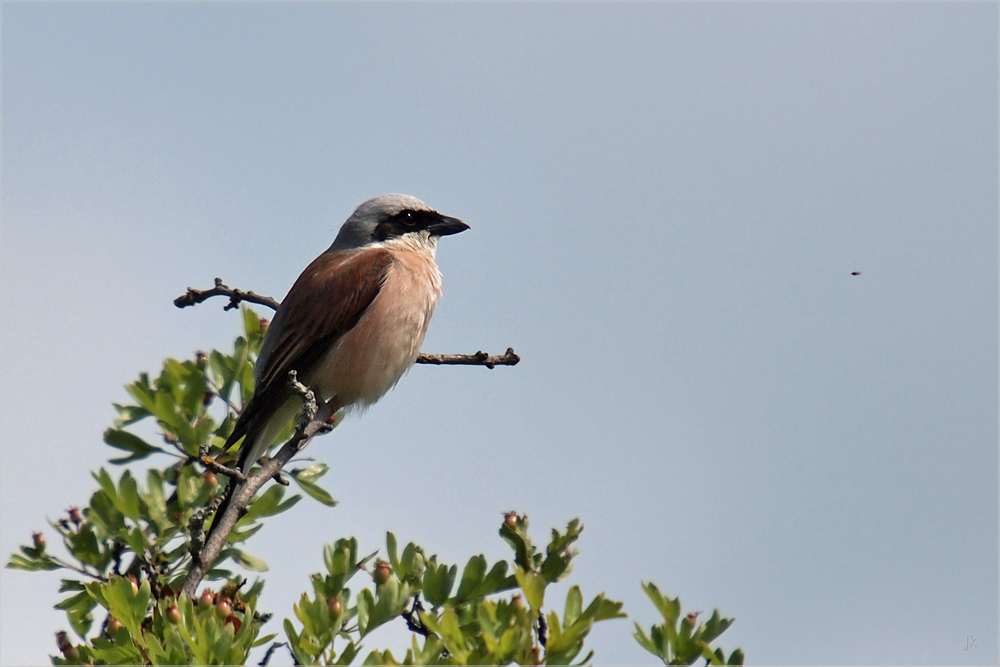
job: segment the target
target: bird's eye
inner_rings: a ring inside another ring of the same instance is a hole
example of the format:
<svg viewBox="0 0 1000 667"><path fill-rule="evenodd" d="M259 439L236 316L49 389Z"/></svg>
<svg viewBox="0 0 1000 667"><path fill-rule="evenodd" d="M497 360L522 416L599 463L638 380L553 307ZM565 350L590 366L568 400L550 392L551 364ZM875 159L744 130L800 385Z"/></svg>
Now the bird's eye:
<svg viewBox="0 0 1000 667"><path fill-rule="evenodd" d="M410 227L414 226L417 222L416 218L411 210L404 212L402 217L402 221L405 226Z"/></svg>

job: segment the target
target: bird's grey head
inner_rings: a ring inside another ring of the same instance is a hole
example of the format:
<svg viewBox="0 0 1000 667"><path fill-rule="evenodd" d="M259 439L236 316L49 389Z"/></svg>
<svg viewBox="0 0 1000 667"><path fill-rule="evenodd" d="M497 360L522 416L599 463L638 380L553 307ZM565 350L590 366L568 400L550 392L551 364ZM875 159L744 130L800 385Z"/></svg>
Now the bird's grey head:
<svg viewBox="0 0 1000 667"><path fill-rule="evenodd" d="M470 227L459 219L440 214L416 197L399 194L387 194L372 198L360 205L342 226L332 246L331 251L355 249L375 244L393 243L395 239L433 251L438 237L458 233Z"/></svg>

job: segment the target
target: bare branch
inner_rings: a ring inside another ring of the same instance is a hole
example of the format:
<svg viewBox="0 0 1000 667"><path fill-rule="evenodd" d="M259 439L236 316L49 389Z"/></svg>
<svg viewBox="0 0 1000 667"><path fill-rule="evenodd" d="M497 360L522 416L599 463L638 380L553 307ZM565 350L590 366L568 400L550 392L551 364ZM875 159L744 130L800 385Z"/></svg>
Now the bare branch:
<svg viewBox="0 0 1000 667"><path fill-rule="evenodd" d="M207 469L215 473L224 475L235 479L241 482L246 480L245 476L237 469L226 466L219 463L214 459L206 455L202 455L197 460Z"/></svg>
<svg viewBox="0 0 1000 667"><path fill-rule="evenodd" d="M421 353L415 362L419 364L444 365L480 365L491 369L499 365L514 366L520 361L520 357L514 352L513 348L508 348L503 355L492 356L483 351L479 351L472 355L456 354L449 355L441 354L427 354Z"/></svg>
<svg viewBox="0 0 1000 667"><path fill-rule="evenodd" d="M247 292L237 289L230 288L224 284L220 278L215 278L215 288L204 290L198 290L194 288L188 288L187 292L174 300L175 307L182 308L195 305L215 296L228 296L230 300L223 310L236 309L241 302L247 302L262 305L277 310L279 302L270 297L259 295L251 291Z"/></svg>
<svg viewBox="0 0 1000 667"><path fill-rule="evenodd" d="M197 562L204 546L204 538L203 525L205 521L220 505L222 501L221 496L212 501L209 505L195 512L189 521L188 527L190 532L189 552L194 562Z"/></svg>

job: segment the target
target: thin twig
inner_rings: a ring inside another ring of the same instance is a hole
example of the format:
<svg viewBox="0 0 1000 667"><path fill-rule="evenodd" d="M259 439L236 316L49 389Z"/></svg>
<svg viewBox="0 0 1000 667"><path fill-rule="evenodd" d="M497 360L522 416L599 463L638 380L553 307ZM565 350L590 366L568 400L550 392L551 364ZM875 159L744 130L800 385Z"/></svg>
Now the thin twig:
<svg viewBox="0 0 1000 667"><path fill-rule="evenodd" d="M235 479L240 482L245 481L245 476L237 469L220 464L214 459L206 455L201 455L198 460L205 468L215 473L224 475Z"/></svg>
<svg viewBox="0 0 1000 667"><path fill-rule="evenodd" d="M472 355L460 354L427 354L421 353L415 362L419 364L444 365L479 365L492 369L497 365L514 366L520 361L520 357L514 352L513 348L508 348L504 354L492 356L485 352L479 351Z"/></svg>
<svg viewBox="0 0 1000 667"><path fill-rule="evenodd" d="M188 288L187 292L174 300L175 307L182 308L195 305L215 296L228 296L231 300L223 309L227 310L237 308L240 302L248 302L266 306L276 310L280 303L270 297L259 295L251 291L247 292L237 289L230 288L224 284L220 278L215 278L215 288L204 290L200 290L193 288Z"/></svg>
<svg viewBox="0 0 1000 667"><path fill-rule="evenodd" d="M81 575L89 577L102 582L107 582L107 578L99 574L88 571L86 569L77 567L55 556L50 556L46 555L49 559L61 567L74 571Z"/></svg>

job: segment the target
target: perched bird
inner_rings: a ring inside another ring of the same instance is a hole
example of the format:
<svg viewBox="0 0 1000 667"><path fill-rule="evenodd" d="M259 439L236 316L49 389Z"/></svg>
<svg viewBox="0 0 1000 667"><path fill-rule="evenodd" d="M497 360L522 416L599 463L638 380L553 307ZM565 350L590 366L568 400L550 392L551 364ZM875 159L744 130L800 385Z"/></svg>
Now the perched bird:
<svg viewBox="0 0 1000 667"><path fill-rule="evenodd" d="M289 371L296 370L299 381L318 393L331 409L367 407L380 399L416 361L434 309L441 295L441 275L434 259L438 238L464 231L470 227L459 219L442 215L411 195L389 194L373 198L360 205L342 226L333 244L304 270L281 303L265 335L255 368L255 392L241 413L224 449L230 448L243 439L237 466L245 474L302 407L301 400L288 384Z"/></svg>

